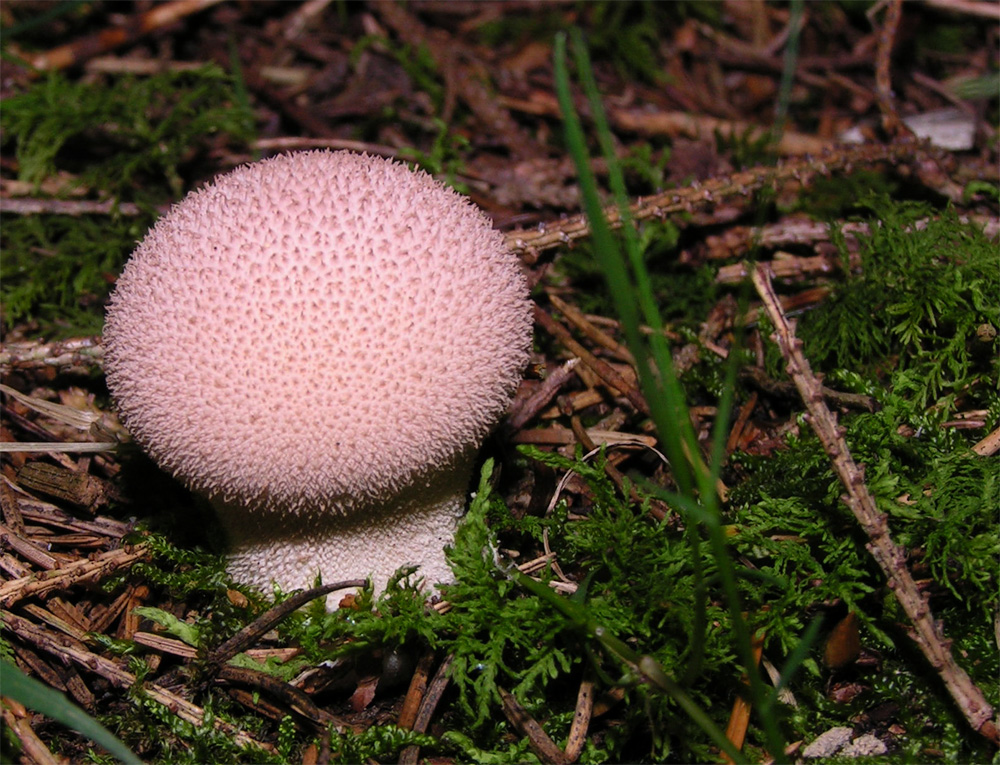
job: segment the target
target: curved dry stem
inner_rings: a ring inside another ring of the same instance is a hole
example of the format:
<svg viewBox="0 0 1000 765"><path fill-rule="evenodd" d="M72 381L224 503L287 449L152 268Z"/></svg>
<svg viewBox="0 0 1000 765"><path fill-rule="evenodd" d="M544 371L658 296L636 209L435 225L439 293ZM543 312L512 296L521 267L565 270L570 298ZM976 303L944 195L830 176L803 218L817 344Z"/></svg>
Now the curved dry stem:
<svg viewBox="0 0 1000 765"><path fill-rule="evenodd" d="M911 637L940 676L953 699L973 729L994 743L1000 743L1000 735L993 717L994 711L979 688L955 659L941 625L933 616L927 597L921 593L906 564L906 550L891 539L886 515L880 512L865 483L862 467L855 463L844 437L844 429L838 425L836 417L826 406L821 386L802 351L802 344L781 308L780 303L771 283L771 275L767 264L758 264L752 271L753 282L776 329L773 338L786 362L788 370L809 412L809 423L822 444L846 490L842 500L851 510L869 539L867 548L886 576L888 584L912 623Z"/></svg>

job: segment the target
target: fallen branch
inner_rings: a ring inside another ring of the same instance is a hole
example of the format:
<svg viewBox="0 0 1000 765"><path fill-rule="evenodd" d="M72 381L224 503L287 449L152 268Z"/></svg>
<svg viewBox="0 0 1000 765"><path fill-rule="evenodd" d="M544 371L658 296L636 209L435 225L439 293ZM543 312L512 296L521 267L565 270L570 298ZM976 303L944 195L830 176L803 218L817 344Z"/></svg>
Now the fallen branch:
<svg viewBox="0 0 1000 765"><path fill-rule="evenodd" d="M841 499L852 511L870 541L866 546L886 576L889 586L912 623L911 637L940 676L953 699L973 729L995 744L1000 742L1000 734L993 719L994 711L980 690L965 671L955 660L942 628L931 612L927 596L921 592L906 565L906 551L890 538L886 515L878 510L874 498L866 487L862 468L855 463L844 438L845 432L825 403L821 385L802 352L802 345L784 313L771 283L771 276L766 264L760 264L752 271L753 282L776 329L773 338L786 362L788 370L809 412L809 423L822 444L847 492Z"/></svg>
<svg viewBox="0 0 1000 765"><path fill-rule="evenodd" d="M870 167L882 162L915 166L936 165L936 158L944 156L915 142L901 142L888 145L867 145L837 148L819 157L807 157L781 163L776 166L761 166L639 199L629 207L629 215L634 220L660 219L679 213L689 213L697 209L742 199L745 204L750 204L754 193L766 187L776 187L789 182L805 182L813 175L827 175L835 171L848 171L854 167ZM590 228L585 215L581 214L532 229L517 229L506 233L507 245L530 261L536 259L541 252L563 246L590 235ZM605 217L612 228L621 227L620 212L615 204L604 210Z"/></svg>

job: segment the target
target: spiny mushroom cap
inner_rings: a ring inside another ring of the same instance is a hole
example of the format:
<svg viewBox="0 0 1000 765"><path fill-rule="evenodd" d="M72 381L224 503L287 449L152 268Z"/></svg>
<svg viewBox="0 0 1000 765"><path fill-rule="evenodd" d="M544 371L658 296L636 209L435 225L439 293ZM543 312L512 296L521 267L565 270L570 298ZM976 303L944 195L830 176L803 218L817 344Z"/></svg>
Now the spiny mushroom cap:
<svg viewBox="0 0 1000 765"><path fill-rule="evenodd" d="M517 261L485 215L463 197L425 174L384 159L346 152L317 151L280 156L237 169L184 199L154 226L136 250L118 282L108 310L105 332L107 381L127 428L156 461L196 489L214 497L255 506L307 512L335 510L387 496L479 444L507 407L527 361L532 321L526 286Z"/></svg>

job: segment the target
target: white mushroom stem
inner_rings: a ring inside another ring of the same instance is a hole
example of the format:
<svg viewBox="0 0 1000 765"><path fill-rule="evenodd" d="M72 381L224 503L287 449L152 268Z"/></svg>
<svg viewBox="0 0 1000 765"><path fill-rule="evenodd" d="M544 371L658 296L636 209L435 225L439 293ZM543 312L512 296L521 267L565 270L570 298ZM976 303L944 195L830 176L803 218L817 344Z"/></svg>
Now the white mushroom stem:
<svg viewBox="0 0 1000 765"><path fill-rule="evenodd" d="M454 581L443 549L452 542L458 520L464 513L475 454L473 450L441 469L425 475L386 499L354 503L345 513L331 509L315 513L302 509L293 514L273 509L247 510L246 506L217 500L213 503L229 536L229 569L234 578L269 593L277 582L284 591L313 587L318 576L325 583L371 575L376 592L381 592L399 568L406 565L420 566L414 577L422 579L424 587ZM381 554L376 560L370 556L373 545Z"/></svg>

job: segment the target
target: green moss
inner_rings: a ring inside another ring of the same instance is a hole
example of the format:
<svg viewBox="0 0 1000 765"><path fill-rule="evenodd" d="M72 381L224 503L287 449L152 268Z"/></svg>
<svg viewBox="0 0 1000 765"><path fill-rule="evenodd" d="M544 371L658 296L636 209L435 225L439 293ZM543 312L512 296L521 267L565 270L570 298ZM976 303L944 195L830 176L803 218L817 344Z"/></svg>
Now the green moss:
<svg viewBox="0 0 1000 765"><path fill-rule="evenodd" d="M151 223L155 215L150 213L139 217L42 215L34 216L5 216L0 231L0 245L4 254L0 268L0 300L3 304L3 320L9 325L30 318L40 321L42 332L51 339L61 336L99 333L103 325L103 304L128 255Z"/></svg>
<svg viewBox="0 0 1000 765"><path fill-rule="evenodd" d="M62 170L76 175L81 188L97 190L120 199L165 201L164 191L175 197L183 192L182 166L193 160L211 137L221 135L246 142L253 132L252 114L240 107L233 80L216 66L208 65L192 71L160 73L147 78L126 77L105 82L70 81L58 73L48 73L24 93L5 99L2 115L3 144L17 159L20 180L38 184Z"/></svg>
<svg viewBox="0 0 1000 765"><path fill-rule="evenodd" d="M51 334L99 331L102 302L128 254L156 216L153 207L179 199L190 186L204 179L199 162L209 148L221 142L244 143L253 133L252 114L242 103L236 82L215 66L206 66L193 71L161 73L145 79L128 77L106 81L71 81L56 72L47 74L22 93L5 99L0 118L2 148L16 159L19 179L39 187L45 181L59 181L62 196L80 192L92 197L139 203L141 215L129 218L121 215L72 217L64 215L4 216L2 231L3 265L0 292L4 306L3 320L10 323L36 317Z"/></svg>
<svg viewBox="0 0 1000 765"><path fill-rule="evenodd" d="M1000 310L1000 271L996 266L997 245L972 224L962 224L951 208L938 213L921 203L893 204L882 198L870 198L866 203L870 233L861 237L861 270L833 289L831 297L801 319L798 331L813 366L820 370L847 369L869 375L890 367L906 374L895 379L921 407L938 401L945 410L952 410L960 393L968 403L984 396L984 378L996 379L998 367L995 339L984 343L978 329L983 325L995 327ZM846 248L842 246L845 268L848 272Z"/></svg>

